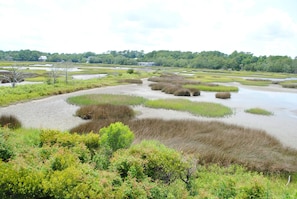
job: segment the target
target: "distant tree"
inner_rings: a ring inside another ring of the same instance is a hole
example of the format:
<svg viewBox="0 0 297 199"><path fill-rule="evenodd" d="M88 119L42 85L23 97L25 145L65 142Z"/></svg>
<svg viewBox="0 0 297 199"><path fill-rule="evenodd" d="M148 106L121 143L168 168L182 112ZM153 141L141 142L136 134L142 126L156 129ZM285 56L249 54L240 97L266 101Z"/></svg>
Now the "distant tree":
<svg viewBox="0 0 297 199"><path fill-rule="evenodd" d="M58 82L58 78L61 72L59 67L57 67L57 64L53 64L51 69L49 73L49 79L47 81L48 84L56 84Z"/></svg>
<svg viewBox="0 0 297 199"><path fill-rule="evenodd" d="M15 84L24 80L23 72L21 71L19 67L15 66L11 66L11 68L10 68L8 73L2 75L2 79L6 82L11 83L12 87L14 87L17 85Z"/></svg>

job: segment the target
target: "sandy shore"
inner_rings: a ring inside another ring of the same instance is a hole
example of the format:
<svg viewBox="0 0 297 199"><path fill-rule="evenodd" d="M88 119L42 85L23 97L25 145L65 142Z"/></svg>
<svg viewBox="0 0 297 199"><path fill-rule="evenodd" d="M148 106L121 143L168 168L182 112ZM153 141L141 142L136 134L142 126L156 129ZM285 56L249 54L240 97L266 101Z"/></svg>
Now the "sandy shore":
<svg viewBox="0 0 297 199"><path fill-rule="evenodd" d="M284 89L274 85L269 87L259 87L241 86L242 90L247 89L246 91L268 92L276 98L291 92L291 98L296 96L296 103L290 101L289 105L275 102L273 103L265 102L261 102L257 98L252 101L244 101L239 99L246 99L243 95L247 92L240 92L237 94L232 94L232 99L228 100L220 100L214 98L214 93L202 92L201 96L197 97L186 98L195 101L209 101L221 103L232 108L235 114L225 118L210 118L198 117L188 113L169 110L157 109L152 109L141 106L133 107L140 113L137 118L152 118L175 119L211 120L215 120L246 127L260 129L277 138L285 145L297 149L297 91L294 89ZM67 103L66 100L68 97L86 94L100 94L104 93L113 94L125 94L141 96L149 99L168 98L178 98L174 96L165 94L159 91L152 91L148 86L149 82L145 81L142 85L135 85L137 84L115 86L86 90L65 94L13 105L6 107L0 107L0 115L5 114L11 114L17 116L25 128L46 128L62 130L68 130L77 125L86 122L73 115L79 107ZM244 110L257 105L261 106L266 105L267 109L273 111L274 115L269 117L250 114L244 112Z"/></svg>

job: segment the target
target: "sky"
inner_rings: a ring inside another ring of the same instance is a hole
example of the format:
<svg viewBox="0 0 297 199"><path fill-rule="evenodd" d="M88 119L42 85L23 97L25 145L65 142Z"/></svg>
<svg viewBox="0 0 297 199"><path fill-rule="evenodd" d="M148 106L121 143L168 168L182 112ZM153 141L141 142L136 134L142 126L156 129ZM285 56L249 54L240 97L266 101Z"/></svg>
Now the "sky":
<svg viewBox="0 0 297 199"><path fill-rule="evenodd" d="M285 55L295 58L297 54L297 0L291 0L107 0L0 0L0 50L35 50L52 53L78 53L89 52L102 53L112 50L142 50L147 53L156 50L172 50L197 52L206 51L219 51L230 55L235 50L239 52L249 52L257 56L270 55Z"/></svg>

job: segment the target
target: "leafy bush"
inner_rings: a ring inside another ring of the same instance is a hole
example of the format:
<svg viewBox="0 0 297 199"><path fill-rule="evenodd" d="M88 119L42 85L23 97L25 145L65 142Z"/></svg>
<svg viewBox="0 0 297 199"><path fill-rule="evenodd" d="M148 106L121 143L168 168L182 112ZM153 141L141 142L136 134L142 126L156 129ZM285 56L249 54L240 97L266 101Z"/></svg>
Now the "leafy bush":
<svg viewBox="0 0 297 199"><path fill-rule="evenodd" d="M120 122L116 122L116 123L111 124L107 127L100 129L99 133L101 137L100 136L100 141L99 141L101 146L104 146L109 148L113 151L115 151L122 148L128 148L132 143L134 139L134 134L129 128L129 127Z"/></svg>
<svg viewBox="0 0 297 199"><path fill-rule="evenodd" d="M79 160L75 153L72 153L71 151L61 148L55 155L54 153L50 161L51 163L51 169L55 171L57 170L60 171L65 169L71 166L74 166L78 164Z"/></svg>
<svg viewBox="0 0 297 199"><path fill-rule="evenodd" d="M128 69L127 72L129 74L133 74L134 73L134 69Z"/></svg>
<svg viewBox="0 0 297 199"><path fill-rule="evenodd" d="M8 161L12 156L13 158L14 153L12 149L11 145L8 144L2 133L0 133L0 159L4 160L2 161Z"/></svg>
<svg viewBox="0 0 297 199"><path fill-rule="evenodd" d="M217 93L216 93L215 97L218 98L223 99L227 99L231 98L231 93L229 92L219 92Z"/></svg>
<svg viewBox="0 0 297 199"><path fill-rule="evenodd" d="M57 144L63 146L72 147L77 145L81 143L84 143L87 148L91 150L93 149L97 149L99 146L99 135L89 131L91 133L89 133L85 135L71 134L67 132L62 132L54 130L43 130L40 134L40 142L42 147L45 143L46 144L50 146Z"/></svg>
<svg viewBox="0 0 297 199"><path fill-rule="evenodd" d="M142 179L146 176L151 178L154 180L160 180L166 183L170 183L183 176L185 172L189 169L189 164L183 161L181 154L174 150L166 147L166 146L158 142L154 141L143 141L139 144L131 147L127 150L120 150L115 153L111 161L111 167L119 173L123 179L129 176L137 178Z"/></svg>
<svg viewBox="0 0 297 199"><path fill-rule="evenodd" d="M14 116L10 115L2 115L0 118L0 126L7 127L12 129L16 129L21 127L22 125L20 121Z"/></svg>

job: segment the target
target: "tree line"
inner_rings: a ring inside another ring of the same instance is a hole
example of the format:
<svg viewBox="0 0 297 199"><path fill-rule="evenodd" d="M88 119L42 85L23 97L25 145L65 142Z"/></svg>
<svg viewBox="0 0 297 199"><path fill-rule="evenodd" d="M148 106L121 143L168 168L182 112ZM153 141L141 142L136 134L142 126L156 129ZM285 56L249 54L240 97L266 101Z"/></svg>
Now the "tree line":
<svg viewBox="0 0 297 199"><path fill-rule="evenodd" d="M256 56L249 52L241 52L235 51L230 54L227 54L217 51L190 52L162 50L145 53L142 51L131 50L117 51L109 51L99 54L93 52L75 53L70 54L62 53L47 53L31 50L7 51L0 51L0 60L5 61L38 61L41 56L48 56L46 61L53 62L70 61L76 63L97 63L108 64L131 65L136 65L140 62L153 62L155 66L174 67L201 68L212 69L240 70L255 71L280 72L293 73L297 73L297 57L293 58L286 56Z"/></svg>

